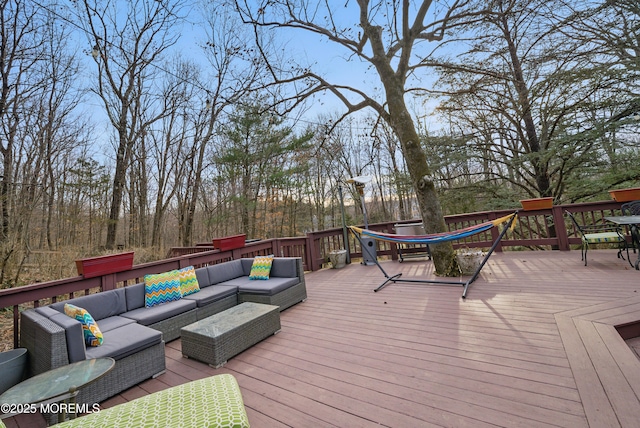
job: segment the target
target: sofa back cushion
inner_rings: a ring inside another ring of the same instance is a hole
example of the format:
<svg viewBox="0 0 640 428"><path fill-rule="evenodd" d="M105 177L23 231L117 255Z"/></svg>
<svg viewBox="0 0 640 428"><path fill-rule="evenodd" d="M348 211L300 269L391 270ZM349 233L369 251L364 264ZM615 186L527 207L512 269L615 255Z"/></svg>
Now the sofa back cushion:
<svg viewBox="0 0 640 428"><path fill-rule="evenodd" d="M208 286L212 284L209 278L208 272L208 268L206 267L200 267L202 268L195 269L196 277L200 288L203 288Z"/></svg>
<svg viewBox="0 0 640 428"><path fill-rule="evenodd" d="M65 301L52 304L50 306L59 312L64 313L64 304L67 303L83 308L92 316L94 320L98 321L102 319L121 314L127 310L125 292L123 288L117 289L79 297Z"/></svg>
<svg viewBox="0 0 640 428"><path fill-rule="evenodd" d="M274 257L269 276L274 277L293 278L298 276L297 267L297 258L293 257ZM241 259L244 271L246 276L249 276L250 274L254 259L252 258L244 258Z"/></svg>
<svg viewBox="0 0 640 428"><path fill-rule="evenodd" d="M130 285L125 287L126 303L127 311L129 311L140 308L145 307L145 283L136 283L138 284Z"/></svg>
<svg viewBox="0 0 640 428"><path fill-rule="evenodd" d="M65 330L65 333L69 363L72 363L85 360L86 358L86 349L82 324L78 321L62 313L56 313L58 314L53 316L49 319L54 322Z"/></svg>
<svg viewBox="0 0 640 428"><path fill-rule="evenodd" d="M242 260L231 260L233 261L224 262L219 264L213 265L207 267L209 278L210 284L215 284L230 280L245 275L241 261Z"/></svg>
<svg viewBox="0 0 640 428"><path fill-rule="evenodd" d="M298 259L292 257L290 258L275 258L272 267L271 272L271 276L276 277L293 278L298 276L297 266Z"/></svg>

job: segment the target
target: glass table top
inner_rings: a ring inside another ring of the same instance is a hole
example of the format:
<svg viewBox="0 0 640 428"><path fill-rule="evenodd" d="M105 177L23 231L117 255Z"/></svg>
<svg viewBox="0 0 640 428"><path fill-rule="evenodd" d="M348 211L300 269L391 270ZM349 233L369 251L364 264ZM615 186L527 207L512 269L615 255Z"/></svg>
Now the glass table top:
<svg viewBox="0 0 640 428"><path fill-rule="evenodd" d="M115 361L111 358L99 358L95 359L85 360L60 367L30 378L12 387L0 396L0 404L30 404L37 403L70 393L100 378L113 368Z"/></svg>
<svg viewBox="0 0 640 428"><path fill-rule="evenodd" d="M640 224L640 215L629 215L627 216L606 216L605 219L614 223L621 224Z"/></svg>

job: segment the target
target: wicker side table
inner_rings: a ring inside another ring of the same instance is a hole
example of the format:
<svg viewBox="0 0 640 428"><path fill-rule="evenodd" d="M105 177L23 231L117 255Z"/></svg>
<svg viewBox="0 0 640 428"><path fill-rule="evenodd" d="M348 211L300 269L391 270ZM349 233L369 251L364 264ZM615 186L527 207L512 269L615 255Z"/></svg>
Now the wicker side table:
<svg viewBox="0 0 640 428"><path fill-rule="evenodd" d="M183 356L195 359L206 363L213 367L218 368L226 363L228 359L238 354L271 335L276 333L281 329L279 310L278 306L246 302L181 328L181 343Z"/></svg>

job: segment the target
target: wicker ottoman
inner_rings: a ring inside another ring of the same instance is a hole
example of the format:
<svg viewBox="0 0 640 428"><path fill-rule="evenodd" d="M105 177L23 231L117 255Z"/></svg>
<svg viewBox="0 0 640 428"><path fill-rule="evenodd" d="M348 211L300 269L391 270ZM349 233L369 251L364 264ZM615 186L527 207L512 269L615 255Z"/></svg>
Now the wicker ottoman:
<svg viewBox="0 0 640 428"><path fill-rule="evenodd" d="M238 354L280 330L280 318L278 306L246 302L191 324L181 329L182 355L207 363L213 367L218 368L225 364L228 359Z"/></svg>

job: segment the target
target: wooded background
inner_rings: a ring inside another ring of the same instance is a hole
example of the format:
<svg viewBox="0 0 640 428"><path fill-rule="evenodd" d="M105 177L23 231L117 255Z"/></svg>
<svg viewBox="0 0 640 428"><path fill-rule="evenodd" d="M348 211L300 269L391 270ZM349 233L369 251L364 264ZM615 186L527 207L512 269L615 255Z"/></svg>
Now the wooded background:
<svg viewBox="0 0 640 428"><path fill-rule="evenodd" d="M242 22L238 9L296 2L143 1L59 1L1 0L0 44L0 155L3 161L0 182L0 288L68 274L73 259L126 248L150 258L161 258L169 246L186 246L227 235L246 233L248 238L291 236L341 225L338 186L343 185L349 223L362 223L359 195L343 180L364 174L374 178L365 190L369 222L415 218L418 213L405 163L395 133L374 114L363 110L323 110L320 99L297 100L295 87L282 88L267 84L274 63L304 72L304 58L294 62L282 52L288 41L257 32ZM518 199L550 195L560 202L606 199L608 189L638 186L640 178L640 153L637 133L640 127L640 6L636 0L567 2L556 0L430 1L429 25L433 25L433 37L414 47L421 66L410 73L414 86L405 96L410 103L446 214L518 206ZM372 2L370 14L391 23L409 13L399 2ZM334 7L349 32L357 32L358 17L349 15L348 3ZM58 266L51 272L38 271L45 264ZM366 89L376 96L375 81Z"/></svg>

